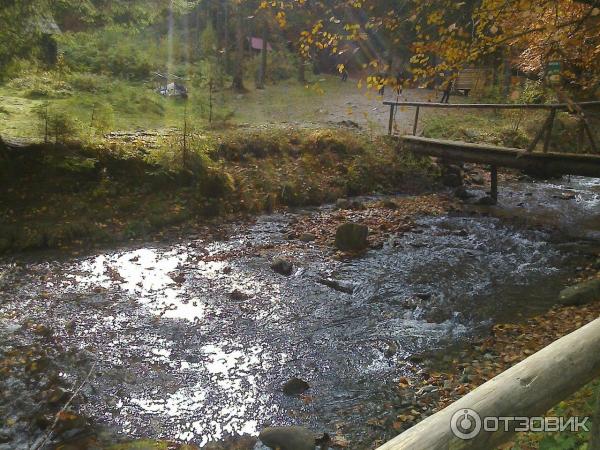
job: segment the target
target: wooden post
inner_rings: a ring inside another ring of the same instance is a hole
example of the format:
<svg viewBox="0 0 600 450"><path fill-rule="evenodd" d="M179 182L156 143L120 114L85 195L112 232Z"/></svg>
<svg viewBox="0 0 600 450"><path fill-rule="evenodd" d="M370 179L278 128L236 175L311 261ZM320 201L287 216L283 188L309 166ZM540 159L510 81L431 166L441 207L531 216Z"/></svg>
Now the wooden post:
<svg viewBox="0 0 600 450"><path fill-rule="evenodd" d="M581 116L584 128L588 136L593 152L598 152L598 148L596 144L595 140L588 122L584 115L582 113L582 116Z"/></svg>
<svg viewBox="0 0 600 450"><path fill-rule="evenodd" d="M585 128L584 121L583 123L583 118L580 118L578 126L577 143L577 151L578 153L582 153L584 148Z"/></svg>
<svg viewBox="0 0 600 450"><path fill-rule="evenodd" d="M497 166L493 165L492 165L490 170L491 180L491 186L490 195L495 205L497 203L498 195L498 175Z"/></svg>
<svg viewBox="0 0 600 450"><path fill-rule="evenodd" d="M390 108L389 122L388 131L388 135L392 136L393 127L394 115L395 105L391 103Z"/></svg>
<svg viewBox="0 0 600 450"><path fill-rule="evenodd" d="M413 129L413 135L416 135L418 123L420 108L420 106L417 106L416 108L414 120Z"/></svg>
<svg viewBox="0 0 600 450"><path fill-rule="evenodd" d="M552 108L550 114L550 115L547 120L546 133L543 150L544 153L547 153L549 147L554 120L555 120L556 110L555 108Z"/></svg>
<svg viewBox="0 0 600 450"><path fill-rule="evenodd" d="M449 406L424 420L382 446L377 450L421 450L492 449L511 439L515 432L513 427L522 423L514 418L538 416L545 413L549 409L600 375L600 319L596 319L583 327L558 340L482 385ZM450 425L459 421L463 412L469 409L475 411L483 424L486 418L512 418L507 420L509 425L507 431L501 421L498 431L486 431L482 428L480 432L465 441L453 433Z"/></svg>
<svg viewBox="0 0 600 450"><path fill-rule="evenodd" d="M538 132L531 143L530 144L527 149L527 152L532 152L543 135L547 128L551 117L552 113L551 114L545 121L542 127Z"/></svg>

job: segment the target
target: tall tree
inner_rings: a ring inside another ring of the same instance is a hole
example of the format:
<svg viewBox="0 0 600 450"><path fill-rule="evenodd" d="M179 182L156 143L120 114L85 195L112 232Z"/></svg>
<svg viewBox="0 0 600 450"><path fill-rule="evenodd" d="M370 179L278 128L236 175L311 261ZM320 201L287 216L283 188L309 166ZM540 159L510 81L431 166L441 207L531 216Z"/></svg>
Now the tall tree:
<svg viewBox="0 0 600 450"><path fill-rule="evenodd" d="M263 11L262 16L263 16L261 21L262 25L262 31L261 35L262 39L261 52L261 60L258 77L257 84L258 89L265 89L265 83L267 67L268 38L269 36L268 29L269 31L269 20L266 11Z"/></svg>
<svg viewBox="0 0 600 450"><path fill-rule="evenodd" d="M245 91L244 80L244 22L241 4L238 4L236 9L235 18L236 53L236 58L237 60L234 68L234 72L232 84L232 88L237 91L241 92Z"/></svg>

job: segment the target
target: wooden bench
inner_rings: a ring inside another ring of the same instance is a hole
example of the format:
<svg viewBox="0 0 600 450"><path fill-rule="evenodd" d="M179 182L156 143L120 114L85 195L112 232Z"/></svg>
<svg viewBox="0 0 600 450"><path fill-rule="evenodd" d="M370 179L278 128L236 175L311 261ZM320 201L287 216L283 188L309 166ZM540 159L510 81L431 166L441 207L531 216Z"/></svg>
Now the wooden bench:
<svg viewBox="0 0 600 450"><path fill-rule="evenodd" d="M489 69L475 68L470 69L464 69L460 71L453 85L453 90L462 93L467 97L471 91L484 86L488 77Z"/></svg>

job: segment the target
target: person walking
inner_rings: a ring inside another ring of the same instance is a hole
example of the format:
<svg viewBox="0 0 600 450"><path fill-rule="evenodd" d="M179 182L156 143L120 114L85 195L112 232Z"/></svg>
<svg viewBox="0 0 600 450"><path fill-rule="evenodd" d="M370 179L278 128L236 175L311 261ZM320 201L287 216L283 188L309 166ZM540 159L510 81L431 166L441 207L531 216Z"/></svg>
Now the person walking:
<svg viewBox="0 0 600 450"><path fill-rule="evenodd" d="M451 79L447 79L449 80L446 80L442 98L441 97L440 103L449 103L450 94L453 86L453 80Z"/></svg>
<svg viewBox="0 0 600 450"><path fill-rule="evenodd" d="M348 72L345 67L344 67L341 74L341 80L342 82L346 82L347 81L349 76Z"/></svg>
<svg viewBox="0 0 600 450"><path fill-rule="evenodd" d="M396 76L395 85L395 89L397 97L398 98L399 98L403 91L403 86L406 79L406 75L402 69L399 69Z"/></svg>

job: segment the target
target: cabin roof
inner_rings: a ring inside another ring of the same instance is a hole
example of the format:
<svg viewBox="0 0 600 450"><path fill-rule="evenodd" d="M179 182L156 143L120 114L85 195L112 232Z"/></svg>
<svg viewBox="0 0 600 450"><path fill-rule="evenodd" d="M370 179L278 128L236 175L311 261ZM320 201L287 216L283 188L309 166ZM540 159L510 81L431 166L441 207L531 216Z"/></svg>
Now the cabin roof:
<svg viewBox="0 0 600 450"><path fill-rule="evenodd" d="M45 34L51 35L56 34L62 34L60 28L52 17L48 16L44 16L37 18L34 25L40 33Z"/></svg>
<svg viewBox="0 0 600 450"><path fill-rule="evenodd" d="M256 37L249 37L248 40L249 40L251 49L256 50L262 50L263 40L262 38ZM268 41L267 44L267 48L268 52L273 50L271 45Z"/></svg>

